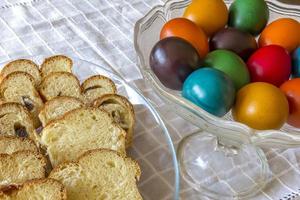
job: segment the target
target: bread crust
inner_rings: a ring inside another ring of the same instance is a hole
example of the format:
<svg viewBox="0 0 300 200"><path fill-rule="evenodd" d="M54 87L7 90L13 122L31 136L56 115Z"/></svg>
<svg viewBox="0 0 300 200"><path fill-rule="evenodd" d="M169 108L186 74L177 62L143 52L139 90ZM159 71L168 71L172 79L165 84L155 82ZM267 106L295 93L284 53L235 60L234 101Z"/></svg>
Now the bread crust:
<svg viewBox="0 0 300 200"><path fill-rule="evenodd" d="M5 75L6 71L13 66L13 65L18 64L26 63L34 67L36 71L38 76L36 80L36 78L32 76L34 78L35 82L35 85L37 88L41 81L41 76L40 72L39 67L36 63L31 60L27 59L16 59L18 60L14 60L6 64L1 71L0 77L2 78L0 78L2 81L4 77L5 78L8 74ZM16 70L15 72L17 72Z"/></svg>
<svg viewBox="0 0 300 200"><path fill-rule="evenodd" d="M63 169L64 166L68 164L72 164L79 165L79 163L81 159L94 153L95 152L111 152L116 154L124 159L129 159L133 162L135 163L135 167L136 171L137 172L135 177L137 181L138 180L139 180L141 174L141 170L139 165L136 161L129 157L125 156L125 155L113 150L104 148L100 148L96 149L92 149L87 151L78 157L78 159L74 161L66 161L61 163L53 168L49 175L50 176L52 176L50 175L59 171L61 170L59 169Z"/></svg>
<svg viewBox="0 0 300 200"><path fill-rule="evenodd" d="M106 94L102 96L93 101L92 106L98 108L104 103L107 101L112 101L117 103L124 107L126 107L125 108L130 116L130 119L131 123L129 128L126 134L126 148L128 148L132 145L133 139L133 134L135 123L135 114L133 105L130 102L126 97L116 94Z"/></svg>
<svg viewBox="0 0 300 200"><path fill-rule="evenodd" d="M21 151L17 151L11 154L1 154L0 152L0 160L1 158L10 157L14 157L15 155L22 154L28 155L31 154L35 155L41 162L43 166L44 170L44 175L46 175L45 172L47 161L45 157L41 153L32 151L30 150L23 150Z"/></svg>
<svg viewBox="0 0 300 200"><path fill-rule="evenodd" d="M117 156L122 158L126 164L127 165L129 161L131 166L127 166L129 167L128 170L134 170L134 175L135 181L139 181L141 174L141 170L139 165L136 161L131 158L124 155L116 151L110 149L102 148L98 148L100 149L95 149L89 150L84 153L80 156L79 156L77 160L64 162L58 165L54 168L53 169L49 175L50 178L53 174L57 173L65 168L66 166L70 165L81 166L80 161L86 157L98 152L109 152L117 155ZM132 166L133 168L130 167Z"/></svg>
<svg viewBox="0 0 300 200"><path fill-rule="evenodd" d="M4 77L1 82L0 85L1 97L2 95L3 90L2 92L2 90L7 80L11 78L12 77L20 75L23 75L27 77L25 78L28 78L34 87L35 85L35 84L33 76L25 72L17 71L15 72L13 72Z"/></svg>
<svg viewBox="0 0 300 200"><path fill-rule="evenodd" d="M100 79L105 80L109 82L111 87L113 91L113 93L116 93L117 91L117 89L114 82L109 78L105 76L101 75L94 75L88 78L83 82L81 86L82 90L82 93L85 93L85 89L86 90L88 86L87 86L89 83Z"/></svg>
<svg viewBox="0 0 300 200"><path fill-rule="evenodd" d="M41 71L41 76L44 77L47 75L45 72L47 70L46 68L48 65L50 63L61 59L67 61L68 63L68 68L69 68L68 72L72 73L73 60L68 57L64 55L56 55L49 57L45 59L44 60L42 64L41 63L40 73Z"/></svg>
<svg viewBox="0 0 300 200"><path fill-rule="evenodd" d="M112 93L116 93L117 91L117 89L113 81L107 77L106 76L98 75L94 75L85 80L81 85L81 91L86 104L91 106L92 103L95 99L100 97L105 94Z"/></svg>
<svg viewBox="0 0 300 200"><path fill-rule="evenodd" d="M65 76L72 77L73 80L75 80L77 88L78 88L78 94L75 95L77 96L71 96L74 97L81 97L81 90L80 83L78 79L74 74L67 72L53 72L47 76L43 78L41 83L39 92L41 96L44 100L44 101L48 101L56 97L48 97L48 96L44 90L44 86L45 86L49 85L47 83L54 77ZM67 95L63 95L61 96L65 96Z"/></svg>
<svg viewBox="0 0 300 200"><path fill-rule="evenodd" d="M34 150L30 150L37 153L39 153L39 149L36 145L36 144L33 140L29 138L25 138L13 136L5 135L1 135L0 137L0 141L3 140L8 140L12 141L17 140L21 142L26 142L30 144L32 148L33 146Z"/></svg>
<svg viewBox="0 0 300 200"><path fill-rule="evenodd" d="M45 102L44 106L41 110L41 111L45 110L45 108L52 102L50 101L55 101L60 99L63 100L69 100L73 99L77 101L82 103L83 105L83 101L80 99L76 97L61 96L56 96L58 97L55 97L50 100L46 102Z"/></svg>
<svg viewBox="0 0 300 200"><path fill-rule="evenodd" d="M111 126L117 128L118 130L118 142L114 143L116 144L120 142L121 141L122 142L120 146L120 144L118 144L118 151L122 154L126 155L125 146L125 142L126 132L117 124L113 121L113 120L105 110L99 108L89 107L82 107L70 111L66 113L61 117L52 121L45 126L43 130L48 130L54 127L62 121L66 121L75 116L78 112L79 116L82 111L80 110L86 110L89 112L97 112L101 111L103 115L104 114L108 116L106 117L112 121L108 122L111 123ZM48 148L46 144L43 143L43 139L42 140L41 138L40 144L43 146L41 147L47 151L48 151L47 148ZM86 150L82 152L77 152L77 156L76 159L82 154L89 150ZM54 163L57 161L50 159L53 167L54 165L54 168L57 164ZM44 135L44 131L42 131L41 136L41 137L42 139ZM47 152L50 156L48 157L51 157L51 153ZM94 147L97 148L101 148L101 146L99 147ZM65 161L63 161L58 162L61 163Z"/></svg>
<svg viewBox="0 0 300 200"><path fill-rule="evenodd" d="M28 127L31 129L26 131L29 131L29 135L30 139L34 141L37 146L39 145L38 140L39 140L39 136L34 128L34 122L33 118L31 114L22 104L15 102L6 102L1 104L0 105L0 114L2 111L2 109L6 109L10 111L11 111L16 114L23 112L24 112L26 119L27 121L28 119L28 123L31 124L32 127ZM20 110L17 112L14 112L14 110L10 109L8 109L12 107L15 107ZM1 135L2 138L5 135ZM6 137L10 137L12 136L8 136ZM19 138L21 138L20 136Z"/></svg>
<svg viewBox="0 0 300 200"><path fill-rule="evenodd" d="M61 118L57 119L56 119L52 121L48 124L45 127L45 128L50 126L54 126L53 125L61 120L63 120L68 119L69 115L75 112L77 112L82 109L84 108L85 109L96 110L100 110L105 113L110 117L108 112L102 109L103 108L87 107L80 107L82 108L78 108L70 111L64 114ZM122 130L122 134L125 138L126 136L126 132L116 123L112 120L111 124L112 123L115 127L116 126Z"/></svg>
<svg viewBox="0 0 300 200"><path fill-rule="evenodd" d="M55 97L45 103L39 114L39 117L43 124L45 122L46 118L46 109L48 109L48 106L52 103L56 102L57 101L78 101L76 102L81 104L80 108L81 107L85 106L84 105L83 101L80 99L75 97L61 96L57 96L59 97ZM42 125L44 125L44 126L48 124L52 121L54 120L55 119L51 120L47 123ZM60 117L56 118L58 119L62 117L61 115Z"/></svg>
<svg viewBox="0 0 300 200"><path fill-rule="evenodd" d="M41 170L42 174L42 177L46 177L46 173L47 161L45 157L40 153L28 150L24 150L20 151L17 151L11 154L0 154L0 160L7 158L12 158L16 156L21 155L23 154L26 158L27 157L31 155L35 156L40 162L41 163L42 171ZM0 188L6 185L0 185Z"/></svg>
<svg viewBox="0 0 300 200"><path fill-rule="evenodd" d="M32 88L33 91L31 91L33 96L30 98L35 98L31 100L35 103L35 109L31 110L30 115L31 113L32 117L35 128L38 128L40 125L40 123L37 115L41 106L43 106L43 102L38 92L35 87L35 85L34 78L29 74L25 72L21 72L17 71L19 72L14 72L6 76L0 84L0 94L2 101L7 102L12 102L12 101L5 99L4 94L3 94L7 88L12 87L9 85L7 85L9 80L15 78L17 79L21 77L25 78L30 81ZM15 101L19 103L21 102L17 101Z"/></svg>
<svg viewBox="0 0 300 200"><path fill-rule="evenodd" d="M67 200L67 193L66 189L63 185L63 184L56 180L51 178L42 178L40 179L36 179L28 181L21 185L13 185L0 189L0 198L6 195L8 195L12 193L13 191L20 190L25 187L37 184L44 184L42 183L48 182L52 184L60 187L60 191L61 197L59 200Z"/></svg>
<svg viewBox="0 0 300 200"><path fill-rule="evenodd" d="M18 108L23 110L28 116L28 117L31 121L33 125L33 118L30 113L21 103L15 102L3 102L1 103L0 104L0 111L2 107L10 106L14 106L18 107Z"/></svg>

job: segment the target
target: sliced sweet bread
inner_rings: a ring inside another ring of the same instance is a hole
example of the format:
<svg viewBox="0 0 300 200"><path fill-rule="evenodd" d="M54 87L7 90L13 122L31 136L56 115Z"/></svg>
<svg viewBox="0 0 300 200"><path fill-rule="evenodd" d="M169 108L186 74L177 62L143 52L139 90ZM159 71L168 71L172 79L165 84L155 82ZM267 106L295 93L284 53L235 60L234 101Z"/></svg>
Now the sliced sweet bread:
<svg viewBox="0 0 300 200"><path fill-rule="evenodd" d="M98 108L82 107L71 111L65 114L62 118L55 120L49 124L42 130L40 143L46 150L52 165L55 166L63 162L77 159L80 155L89 150L100 148L106 148L118 151L123 154L125 154L125 138L126 132L116 124L106 111Z"/></svg>
<svg viewBox="0 0 300 200"><path fill-rule="evenodd" d="M42 77L44 77L54 72L67 72L71 73L72 71L73 61L69 58L67 56L61 55L54 55L56 56L52 56L45 59L41 65L41 69L40 69Z"/></svg>
<svg viewBox="0 0 300 200"><path fill-rule="evenodd" d="M0 78L1 76L1 80L11 73L19 71L28 73L29 74L34 78L35 86L38 87L41 81L41 77L38 65L33 62L33 61L26 59L19 59L8 63L8 64L5 65L1 71Z"/></svg>
<svg viewBox="0 0 300 200"><path fill-rule="evenodd" d="M95 199L125 200L141 200L142 198L138 190L136 183L141 174L141 171L138 164L130 158L127 158L114 151L102 149L88 151L84 154L75 162L64 163L54 168L48 177L58 180L66 186L68 198L70 200Z"/></svg>
<svg viewBox="0 0 300 200"><path fill-rule="evenodd" d="M3 200L67 200L67 193L65 188L62 183L56 180L48 178L45 178L41 179L37 179L25 182L24 184L20 185L12 185L5 188L0 191L0 199Z"/></svg>
<svg viewBox="0 0 300 200"><path fill-rule="evenodd" d="M116 87L113 81L110 79L104 76L100 75L96 75L87 79L83 82L81 86L82 90L82 93L86 103L89 104L90 104L96 99L100 97L105 94L116 93L117 91Z"/></svg>
<svg viewBox="0 0 300 200"><path fill-rule="evenodd" d="M5 135L16 136L23 138L29 138L33 140L36 144L38 143L38 139L39 137L35 130L31 115L30 114L21 104L12 102L10 102L6 103L0 104L0 134L1 136Z"/></svg>
<svg viewBox="0 0 300 200"><path fill-rule="evenodd" d="M13 184L21 184L28 180L40 178L45 178L46 163L46 159L42 156L44 155L31 151L26 150L22 151L18 151L11 154L0 154L0 187L2 187Z"/></svg>
<svg viewBox="0 0 300 200"><path fill-rule="evenodd" d="M40 86L40 90L39 90L42 97L45 101L48 101L55 97L60 96L68 96L72 97L81 98L81 92L80 83L76 76L75 77L72 73L66 72L54 72L49 75L43 78L42 82Z"/></svg>
<svg viewBox="0 0 300 200"><path fill-rule="evenodd" d="M37 153L39 152L38 148L32 140L27 138L22 138L14 136L0 136L0 154L11 154L18 151L22 151L26 150Z"/></svg>
<svg viewBox="0 0 300 200"><path fill-rule="evenodd" d="M35 87L33 78L30 74L23 72L13 72L5 77L1 83L0 86L0 93L2 101L7 102L17 102L22 104L31 114L33 118L34 125L36 128L40 126L40 122L38 118L38 114L43 106L44 105L42 100L39 95L38 92Z"/></svg>
<svg viewBox="0 0 300 200"><path fill-rule="evenodd" d="M68 97L63 96L59 97L56 97L45 103L44 107L43 108L39 114L39 118L42 123L43 126L45 126L50 122L62 116L66 113L77 108L83 107L85 105L84 104L80 99L73 97Z"/></svg>
<svg viewBox="0 0 300 200"><path fill-rule="evenodd" d="M93 102L93 106L104 109L106 111L107 111L117 124L126 131L126 147L127 147L131 146L133 138L133 131L135 123L135 118L134 109L132 105L128 100L128 99L120 95L116 94L106 94L101 97L97 99Z"/></svg>

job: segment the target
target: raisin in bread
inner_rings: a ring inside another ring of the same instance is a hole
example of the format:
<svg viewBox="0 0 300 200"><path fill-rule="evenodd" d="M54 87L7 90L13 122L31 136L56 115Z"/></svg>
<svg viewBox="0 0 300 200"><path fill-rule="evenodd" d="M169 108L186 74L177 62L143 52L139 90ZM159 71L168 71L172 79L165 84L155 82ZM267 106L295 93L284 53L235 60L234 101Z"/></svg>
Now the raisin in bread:
<svg viewBox="0 0 300 200"><path fill-rule="evenodd" d="M42 77L45 77L50 74L54 72L67 72L71 73L73 64L72 60L66 56L62 55L54 55L56 56L52 56L45 59L41 65L41 69L40 69Z"/></svg>
<svg viewBox="0 0 300 200"><path fill-rule="evenodd" d="M66 72L54 72L49 75L43 78L42 82L40 86L40 90L39 90L41 95L45 101L48 101L55 97L60 96L68 96L72 97L81 98L81 90L79 81L76 76L75 77L72 73Z"/></svg>
<svg viewBox="0 0 300 200"><path fill-rule="evenodd" d="M131 146L133 138L133 131L135 123L135 118L134 109L131 103L124 97L120 95L114 94L106 94L99 98L94 101L93 104L95 107L99 107L107 111L117 124L126 131L126 147L127 147Z"/></svg>
<svg viewBox="0 0 300 200"><path fill-rule="evenodd" d="M66 163L59 165L50 173L49 177L58 180L66 186L68 198L70 200L97 199L124 200L141 200L142 198L138 190L136 183L140 176L141 172L138 164L134 161L121 155L114 151L102 149L98 149L89 151L82 155L77 161Z"/></svg>
<svg viewBox="0 0 300 200"><path fill-rule="evenodd" d="M11 154L0 154L0 188L12 184L21 184L26 181L38 178L45 178L46 163L46 159L41 154L26 150L18 151Z"/></svg>
<svg viewBox="0 0 300 200"><path fill-rule="evenodd" d="M11 73L19 71L28 73L29 74L34 78L35 86L38 87L41 81L41 77L38 65L33 62L33 61L25 59L19 59L8 63L8 64L5 65L1 71L0 78L1 76L1 80Z"/></svg>
<svg viewBox="0 0 300 200"><path fill-rule="evenodd" d="M53 179L47 178L43 178L45 179L39 179L28 181L21 185L12 185L0 191L0 199L3 200L67 200L67 193L65 187L58 181Z"/></svg>
<svg viewBox="0 0 300 200"><path fill-rule="evenodd" d="M32 140L27 138L22 138L14 136L0 136L0 154L11 154L15 152L20 151L26 150L37 153L39 152L38 148Z"/></svg>
<svg viewBox="0 0 300 200"><path fill-rule="evenodd" d="M39 114L39 118L42 123L43 126L45 126L49 123L55 119L59 118L65 114L66 113L77 108L83 107L85 105L84 104L80 99L73 97L67 97L63 96L61 97L56 97L45 103L43 108Z"/></svg>
<svg viewBox="0 0 300 200"><path fill-rule="evenodd" d="M1 136L6 135L15 136L32 139L36 144L38 143L38 139L39 137L35 130L34 126L33 121L30 114L21 104L17 103L9 102L10 103L6 103L0 104L0 134Z"/></svg>
<svg viewBox="0 0 300 200"><path fill-rule="evenodd" d="M25 106L30 113L33 118L34 125L36 128L40 126L40 122L38 118L38 114L43 106L43 102L38 93L38 92L35 87L33 78L31 75L24 72L13 72L5 77L1 83L0 86L0 93L2 101L7 102L17 102Z"/></svg>
<svg viewBox="0 0 300 200"><path fill-rule="evenodd" d="M82 90L82 93L85 100L86 104L90 104L96 99L100 97L105 94L116 93L117 90L115 85L113 81L110 79L104 76L100 75L96 75L87 79L83 82L81 86Z"/></svg>
<svg viewBox="0 0 300 200"><path fill-rule="evenodd" d="M125 154L125 138L126 132L116 124L114 122L107 112L97 108L83 107L66 113L62 118L55 120L49 124L42 130L40 143L46 150L52 165L55 166L63 162L77 159L80 155L89 150L100 148L106 148L118 151L123 154Z"/></svg>

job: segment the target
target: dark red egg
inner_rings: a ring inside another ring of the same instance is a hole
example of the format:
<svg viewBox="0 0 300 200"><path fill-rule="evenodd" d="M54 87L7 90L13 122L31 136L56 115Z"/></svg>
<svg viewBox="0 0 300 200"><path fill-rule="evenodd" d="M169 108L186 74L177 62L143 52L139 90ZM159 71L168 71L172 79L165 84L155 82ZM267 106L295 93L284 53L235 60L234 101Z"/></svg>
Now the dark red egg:
<svg viewBox="0 0 300 200"><path fill-rule="evenodd" d="M247 64L250 74L251 82L267 82L279 87L284 82L289 79L291 72L291 59L289 54L287 50L280 46L276 45L270 45L261 48L251 55L251 56L248 60Z"/></svg>
<svg viewBox="0 0 300 200"><path fill-rule="evenodd" d="M246 61L250 56L257 48L257 43L254 36L247 32L242 31L234 28L230 28L227 28L223 29L215 34L211 39L209 45L210 43L210 49L213 50L219 49L223 49L235 52L237 54Z"/></svg>
<svg viewBox="0 0 300 200"><path fill-rule="evenodd" d="M171 89L177 90L181 90L183 83L189 74L191 73L201 65L200 57L197 52L197 51L191 44L184 40L180 38L176 37L170 37L163 39L156 43L151 52L150 57L150 64L151 68L163 85Z"/></svg>

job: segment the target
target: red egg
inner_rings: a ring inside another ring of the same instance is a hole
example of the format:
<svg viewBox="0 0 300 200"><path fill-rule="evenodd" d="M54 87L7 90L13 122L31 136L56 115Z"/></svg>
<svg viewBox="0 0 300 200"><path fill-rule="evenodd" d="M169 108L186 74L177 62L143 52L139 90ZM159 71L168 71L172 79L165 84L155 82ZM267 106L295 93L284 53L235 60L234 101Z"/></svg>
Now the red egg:
<svg viewBox="0 0 300 200"><path fill-rule="evenodd" d="M270 45L261 48L256 51L248 60L247 64L250 74L252 82L265 82L270 83L276 86L280 86L284 82L289 79L291 72L291 59L289 54L283 47L276 45Z"/></svg>

